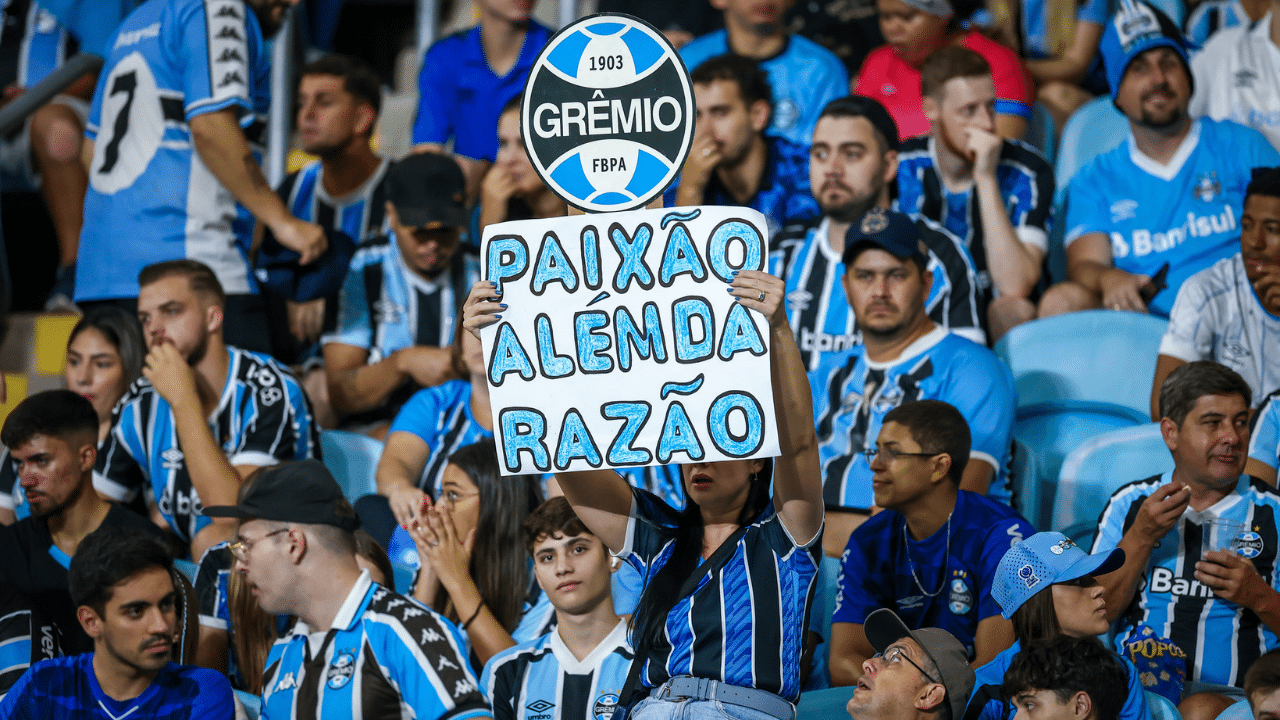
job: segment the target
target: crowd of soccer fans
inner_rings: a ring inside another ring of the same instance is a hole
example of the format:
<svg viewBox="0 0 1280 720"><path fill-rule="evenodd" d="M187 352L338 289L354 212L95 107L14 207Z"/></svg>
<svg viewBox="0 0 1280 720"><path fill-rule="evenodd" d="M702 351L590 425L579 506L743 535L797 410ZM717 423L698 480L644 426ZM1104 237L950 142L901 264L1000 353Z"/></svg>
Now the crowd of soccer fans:
<svg viewBox="0 0 1280 720"><path fill-rule="evenodd" d="M294 77L295 147L312 159L272 188L261 168L270 86L270 41L291 11L332 33L339 3L314 0L9 0L0 45L1 106L17 99L79 50L106 58L101 70L67 85L0 143L2 189L40 192L60 254L49 309L80 313L66 347L66 388L19 397L0 430L0 718L482 718L517 719L794 718L837 694L854 720L1276 718L1280 702L1280 54L1280 0L1169 0L1158 7L1139 0L598 1L598 9L640 15L668 37L689 69L698 121L687 161L663 197L664 206L733 205L757 209L769 222L768 272L740 271L726 289L768 327L779 457L503 477L479 332L507 308L501 287L480 277L479 240L489 225L569 214L524 153L519 99L532 64L554 32L532 17L536 0L474 0L475 26L436 41L422 58L410 154L388 159L374 150L386 83L364 60L309 48ZM1147 314L1168 322L1150 383L1151 410L1174 469L1148 478L1111 466L1115 490L1090 534L1030 523L1014 467L1018 387L992 346L1021 325L1085 310ZM375 474L378 492L349 498L331 470L352 458L321 457L323 432L362 434L380 453L354 472ZM1086 158L1058 188L1053 158ZM1090 123L1059 146L1051 129Z"/></svg>

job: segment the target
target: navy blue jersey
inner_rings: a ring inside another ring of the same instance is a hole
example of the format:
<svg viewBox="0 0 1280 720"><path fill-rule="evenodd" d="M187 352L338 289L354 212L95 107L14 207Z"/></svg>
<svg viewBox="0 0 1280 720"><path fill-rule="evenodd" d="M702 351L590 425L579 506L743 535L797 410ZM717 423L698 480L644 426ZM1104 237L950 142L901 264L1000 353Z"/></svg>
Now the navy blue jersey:
<svg viewBox="0 0 1280 720"><path fill-rule="evenodd" d="M673 676L688 675L769 691L795 703L800 693L800 658L817 580L821 532L803 546L793 539L771 504L749 526L725 566L703 576L692 593L678 601L665 619L665 633L648 655L640 680L643 687L657 687ZM633 488L633 502L626 544L617 556L634 567L647 583L671 558L678 512L647 492Z"/></svg>
<svg viewBox="0 0 1280 720"><path fill-rule="evenodd" d="M976 680L969 708L965 715L966 720L1013 720L1017 710L1003 694L1002 687L1004 675L1021 649L1021 642L1016 640L1012 646L1003 651L990 661L975 670ZM1116 659L1125 667L1128 684L1128 693L1120 709L1117 720L1151 720L1152 716L1146 700L1145 689L1137 669L1128 658L1117 654ZM975 703L981 704L982 709L978 715L970 715L975 711Z"/></svg>
<svg viewBox="0 0 1280 720"><path fill-rule="evenodd" d="M347 194L337 198L331 197L323 188L323 164L318 160L287 176L278 189L278 193L291 213L296 217L346 234L357 242L382 232L385 216L386 197L384 179L391 161L383 160L374 173L359 187Z"/></svg>
<svg viewBox="0 0 1280 720"><path fill-rule="evenodd" d="M612 715L626 680L634 653L627 642L627 623L624 619L587 657L579 661L564 643L557 630L550 632L537 639L516 645L495 655L485 666L481 679L481 688L493 709L494 720L599 720Z"/></svg>
<svg viewBox="0 0 1280 720"><path fill-rule="evenodd" d="M822 213L811 193L808 171L808 147L780 137L766 137L768 155L763 175L754 196L744 205L762 213L768 221L769 236L776 234L783 226L816 218ZM716 173L712 173L702 198L702 205L733 206L742 205L725 188ZM667 188L664 199L668 207L675 205L679 181Z"/></svg>
<svg viewBox="0 0 1280 720"><path fill-rule="evenodd" d="M977 195L972 186L960 192L950 192L937 171L935 141L931 135L907 140L900 146L897 182L899 209L913 217L926 217L938 223L962 241L978 277L979 286L989 293L992 286ZM1047 252L1055 187L1052 167L1037 150L1019 141L1004 139L1002 145L996 175L1002 200L1018 240Z"/></svg>
<svg viewBox="0 0 1280 720"><path fill-rule="evenodd" d="M934 627L948 631L966 647L971 660L974 656L974 641L979 621L1002 613L990 590L1002 555L1011 547L1036 531L1011 507L961 489L949 521L929 537L916 542L907 536L905 518L895 510L880 511L854 530L842 556L833 622L863 624L868 614L879 608L892 608L911 629Z"/></svg>
<svg viewBox="0 0 1280 720"><path fill-rule="evenodd" d="M138 296L138 273L143 267L162 261L186 258L202 261L214 271L228 295L257 292L246 257L252 241L252 222L195 151L188 123L198 115L225 110L235 111L250 143L256 147L264 129L270 101L268 59L256 15L240 0L163 0L144 3L124 20L112 41L98 82L86 128L86 136L95 142L86 197L78 263L94 272L81 272L76 284L76 301Z"/></svg>
<svg viewBox="0 0 1280 720"><path fill-rule="evenodd" d="M492 162L496 159L497 145L496 129L501 110L509 100L521 93L536 57L551 35L550 30L534 21L530 21L516 62L506 75L499 77L491 69L481 43L479 26L456 33L437 41L427 50L418 81L420 99L412 136L413 143L435 143L443 145L452 139L454 152L463 156Z"/></svg>
<svg viewBox="0 0 1280 720"><path fill-rule="evenodd" d="M1195 564L1200 560L1202 539L1201 520L1216 517L1245 524L1239 554L1249 558L1267 585L1280 591L1280 579L1276 572L1277 547L1280 540L1280 494L1260 480L1242 476L1233 492L1214 505L1199 512L1187 509L1172 530L1154 547L1133 600L1118 621L1116 638L1126 638L1136 624L1145 624L1186 652L1187 679L1225 685L1242 686L1245 672L1261 654L1280 645L1275 634L1254 613L1220 598L1194 577ZM1172 471L1126 485L1114 493L1100 517L1091 553L1105 552L1117 547L1125 532L1132 526L1143 500L1172 479Z"/></svg>
<svg viewBox="0 0 1280 720"><path fill-rule="evenodd" d="M884 415L904 403L928 399L945 401L956 407L967 421L973 438L970 458L985 461L994 471L987 496L1007 503L1010 497L1008 473L1016 399L1012 373L990 350L938 328L909 345L894 362L879 363L868 360L861 346L827 359L809 377L813 398L826 502L831 505L866 509L874 504L869 464L865 452L874 449Z"/></svg>
<svg viewBox="0 0 1280 720"><path fill-rule="evenodd" d="M1065 240L1066 246L1087 233L1102 233L1110 237L1114 266L1134 274L1155 275L1162 265L1168 262L1167 288L1158 293L1148 305L1151 313L1167 318L1183 280L1238 251L1244 192L1254 167L1280 165L1280 155L1258 131L1230 122L1203 118L1193 121L1190 132L1169 164L1162 166L1138 152L1131 136L1117 147L1095 158L1075 174L1070 182Z"/></svg>
<svg viewBox="0 0 1280 720"><path fill-rule="evenodd" d="M92 665L93 653L76 656L47 660L32 666L0 703L0 716L10 720L41 720L52 717L74 720L121 720L126 717L154 720L233 720L236 711L232 691L226 678L214 670L168 663L140 696L120 702L107 695L99 685Z"/></svg>
<svg viewBox="0 0 1280 720"><path fill-rule="evenodd" d="M159 510L175 533L187 542L212 521L203 514L202 505L191 480L179 443L177 428L171 407L145 378L139 378L116 406L114 425L100 451L94 473L94 488L112 500L129 502L145 489L151 493ZM292 372L268 356L230 347L228 377L217 408L209 419L210 432L233 466L263 466L320 456L318 427L313 422L309 401Z"/></svg>
<svg viewBox="0 0 1280 720"><path fill-rule="evenodd" d="M803 36L791 35L781 52L759 62L760 68L767 73L774 100L773 114L767 132L807 147L811 142L813 129L822 110L830 101L849 94L848 72L838 57L829 50ZM731 52L726 31L721 29L699 37L680 48L681 57L690 72L707 60Z"/></svg>
<svg viewBox="0 0 1280 720"><path fill-rule="evenodd" d="M467 661L467 646L461 634L452 624L425 606L371 582L366 570L360 576L327 632L317 650L308 642L313 629L298 621L291 633L277 641L269 653L263 683L262 720L317 720L340 717L389 718L432 720L447 718L483 718L491 716Z"/></svg>

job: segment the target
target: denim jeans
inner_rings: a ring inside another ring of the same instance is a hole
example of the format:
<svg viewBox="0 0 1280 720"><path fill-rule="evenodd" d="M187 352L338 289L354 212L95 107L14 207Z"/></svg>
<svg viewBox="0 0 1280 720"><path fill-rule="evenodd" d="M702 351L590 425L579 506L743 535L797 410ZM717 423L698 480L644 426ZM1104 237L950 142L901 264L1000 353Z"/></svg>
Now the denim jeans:
<svg viewBox="0 0 1280 720"><path fill-rule="evenodd" d="M687 700L676 702L649 697L637 704L628 716L628 720L776 720L773 715L751 708L722 702L715 700Z"/></svg>

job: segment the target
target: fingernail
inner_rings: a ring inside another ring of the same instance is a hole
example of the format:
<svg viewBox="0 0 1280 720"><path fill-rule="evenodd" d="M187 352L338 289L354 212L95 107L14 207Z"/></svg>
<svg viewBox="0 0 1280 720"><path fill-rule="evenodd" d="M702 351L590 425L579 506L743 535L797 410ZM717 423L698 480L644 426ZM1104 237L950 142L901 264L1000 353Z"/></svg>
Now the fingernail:
<svg viewBox="0 0 1280 720"><path fill-rule="evenodd" d="M500 302L499 306L500 308L505 310L508 306L505 304L501 304Z"/></svg>
<svg viewBox="0 0 1280 720"><path fill-rule="evenodd" d="M501 319L502 317L502 315L501 314L497 314L493 316L496 319Z"/></svg>
<svg viewBox="0 0 1280 720"><path fill-rule="evenodd" d="M738 276L740 271L736 270L735 270L731 273L733 277L737 277Z"/></svg>
<svg viewBox="0 0 1280 720"><path fill-rule="evenodd" d="M495 281L489 280L491 281L487 281L489 285L496 288L497 287L497 283Z"/></svg>

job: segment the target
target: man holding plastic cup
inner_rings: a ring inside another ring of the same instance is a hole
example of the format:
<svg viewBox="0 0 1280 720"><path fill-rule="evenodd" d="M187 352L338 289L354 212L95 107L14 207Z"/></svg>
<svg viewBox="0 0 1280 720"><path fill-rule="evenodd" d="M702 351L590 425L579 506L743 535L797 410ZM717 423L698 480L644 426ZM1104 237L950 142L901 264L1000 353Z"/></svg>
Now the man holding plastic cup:
<svg viewBox="0 0 1280 720"><path fill-rule="evenodd" d="M1093 553L1121 547L1127 559L1120 569L1098 578L1105 589L1109 620L1118 621L1119 637L1124 638L1135 625L1143 624L1168 637L1186 653L1187 681L1180 709L1185 718L1212 718L1242 695L1243 677L1256 657L1276 646L1280 623L1280 581L1276 569L1280 522L1280 496L1272 487L1243 473L1249 438L1250 387L1237 372L1211 361L1196 361L1177 368L1163 383L1159 396L1162 434L1176 464L1172 471L1127 485L1114 493L1100 518Z"/></svg>

